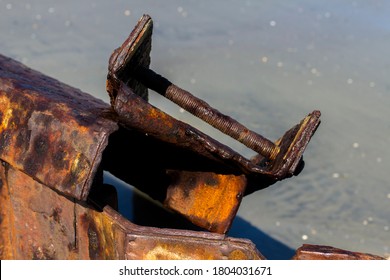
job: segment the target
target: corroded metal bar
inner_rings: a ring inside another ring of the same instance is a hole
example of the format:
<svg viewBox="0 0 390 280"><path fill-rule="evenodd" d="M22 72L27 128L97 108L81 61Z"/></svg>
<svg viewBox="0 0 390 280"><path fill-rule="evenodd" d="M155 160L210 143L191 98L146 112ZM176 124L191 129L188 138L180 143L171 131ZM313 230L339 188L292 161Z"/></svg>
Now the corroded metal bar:
<svg viewBox="0 0 390 280"><path fill-rule="evenodd" d="M109 135L118 128L117 123L111 117L112 112L109 106L102 101L88 94L59 82L6 57L0 55L0 158L44 184L64 194L80 200L86 200L97 169L101 160L102 152L107 145Z"/></svg>
<svg viewBox="0 0 390 280"><path fill-rule="evenodd" d="M135 93L121 81L108 80L107 85L108 89L115 97L112 102L112 106L118 115L118 119L121 124L127 128L139 131L150 137L156 138L164 142L174 145L179 148L185 148L203 156L216 161L232 171L243 173L257 172L261 173L261 168L249 160L243 157L225 145L222 144L195 128L183 122L177 120L161 110L146 102Z"/></svg>
<svg viewBox="0 0 390 280"><path fill-rule="evenodd" d="M273 159L279 151L278 147L272 142L255 132L248 129L243 125L226 115L211 107L204 101L197 98L190 93L173 84L169 81L148 68L150 63L151 40L153 23L149 16L144 15L131 33L127 40L123 43L122 47L117 49L110 58L109 67L109 80L112 75L127 83L136 93L141 85L152 89L164 96L188 111L221 131L246 145L250 148L266 157ZM144 88L142 88L142 93L137 93L142 96Z"/></svg>
<svg viewBox="0 0 390 280"><path fill-rule="evenodd" d="M158 93L175 103L185 110L209 124L220 131L245 145L256 152L267 158L274 159L279 151L279 147L269 140L253 131L250 130L242 124L230 117L221 113L221 112L214 108L204 101L196 97L189 92L173 84L163 77L148 68L142 67L133 67L136 69L130 74L140 82L149 88L154 90Z"/></svg>

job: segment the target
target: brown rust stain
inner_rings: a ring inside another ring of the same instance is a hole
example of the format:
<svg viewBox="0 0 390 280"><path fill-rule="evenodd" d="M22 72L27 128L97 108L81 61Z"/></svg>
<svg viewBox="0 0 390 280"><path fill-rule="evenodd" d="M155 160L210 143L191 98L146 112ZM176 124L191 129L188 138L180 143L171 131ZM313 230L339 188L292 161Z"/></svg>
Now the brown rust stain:
<svg viewBox="0 0 390 280"><path fill-rule="evenodd" d="M0 259L11 259L15 258L15 252L13 244L15 244L14 223L15 218L13 214L13 210L11 206L11 202L7 180L8 164L0 160Z"/></svg>
<svg viewBox="0 0 390 280"><path fill-rule="evenodd" d="M57 259L56 252L55 254L55 249L56 248L43 246L44 247L38 246L33 246L32 249L32 260L52 260Z"/></svg>
<svg viewBox="0 0 390 280"><path fill-rule="evenodd" d="M247 260L252 259L265 259L256 249L251 242L232 238L225 238L221 235L218 236L210 233L203 233L189 232L177 230L161 230L161 231L133 226L133 231L128 232L126 255L126 259L163 260L188 260L237 259Z"/></svg>
<svg viewBox="0 0 390 280"><path fill-rule="evenodd" d="M74 226L74 202L60 195L56 192L45 186L35 181L24 173L17 170L10 166L7 174L9 205L7 212L8 218L13 221L10 228L4 228L3 224L1 229L8 233L8 240L12 241L13 258L20 259L66 259L69 255L68 244L74 242L75 231Z"/></svg>
<svg viewBox="0 0 390 280"><path fill-rule="evenodd" d="M168 189L166 199L164 203L167 207L180 213L190 220L190 221L211 231L221 233L226 233L230 227L241 202L246 185L246 180L244 176L226 175L217 174L209 172L189 172L182 171L178 172L170 172L173 179Z"/></svg>
<svg viewBox="0 0 390 280"><path fill-rule="evenodd" d="M88 239L89 257L92 259L97 259L101 258L102 252L101 254L102 248L102 247L100 239L96 228L93 223L89 223L88 229L87 231L88 235Z"/></svg>
<svg viewBox="0 0 390 280"><path fill-rule="evenodd" d="M0 158L8 162L17 169L21 170L40 182L67 195L83 200L87 197L93 178L101 159L101 153L107 144L109 135L118 128L111 112L109 105L89 95L28 68L17 62L0 55Z"/></svg>
<svg viewBox="0 0 390 280"><path fill-rule="evenodd" d="M115 220L113 220L102 212L87 208L83 208L77 205L77 216L76 214L77 224L81 225L77 229L77 234L81 259L82 258L95 259L114 259L123 258L123 252L120 251L124 249L121 244L121 233Z"/></svg>

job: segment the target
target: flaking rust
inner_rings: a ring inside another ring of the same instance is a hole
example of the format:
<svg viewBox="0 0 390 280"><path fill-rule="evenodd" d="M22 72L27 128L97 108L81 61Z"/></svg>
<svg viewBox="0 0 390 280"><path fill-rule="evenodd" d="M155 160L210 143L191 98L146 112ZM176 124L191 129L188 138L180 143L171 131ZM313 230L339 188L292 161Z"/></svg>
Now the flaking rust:
<svg viewBox="0 0 390 280"><path fill-rule="evenodd" d="M101 101L89 95L25 67L15 61L0 55L0 159L21 170L38 181L66 195L82 200L87 198L94 176L100 163L102 152L108 143L108 136L119 127L110 117L111 108Z"/></svg>

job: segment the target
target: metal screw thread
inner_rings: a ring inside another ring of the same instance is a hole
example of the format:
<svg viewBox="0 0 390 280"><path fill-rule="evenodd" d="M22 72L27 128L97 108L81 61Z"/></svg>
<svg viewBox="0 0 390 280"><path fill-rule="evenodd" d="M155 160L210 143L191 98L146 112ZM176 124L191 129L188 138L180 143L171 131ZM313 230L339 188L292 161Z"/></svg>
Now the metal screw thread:
<svg viewBox="0 0 390 280"><path fill-rule="evenodd" d="M175 85L171 84L166 90L164 96L192 114L198 117L212 126L235 139L260 154L267 158L274 159L279 151L279 147L269 140L258 134L250 130L237 121L221 113L217 110L213 108L207 103Z"/></svg>

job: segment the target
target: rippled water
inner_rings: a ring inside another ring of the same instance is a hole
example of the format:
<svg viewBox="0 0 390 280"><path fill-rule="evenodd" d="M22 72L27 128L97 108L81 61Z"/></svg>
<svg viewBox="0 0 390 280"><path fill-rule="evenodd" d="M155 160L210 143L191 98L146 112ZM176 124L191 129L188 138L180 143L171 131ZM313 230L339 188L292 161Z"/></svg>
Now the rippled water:
<svg viewBox="0 0 390 280"><path fill-rule="evenodd" d="M108 101L105 91L105 78L109 54L124 40L142 14L147 13L153 17L155 25L153 38L152 67L176 83L270 139L275 140L315 108L322 111L322 123L305 153L306 168L299 176L283 181L244 199L231 235L252 238L260 250L271 240L257 238L260 231L291 248L297 248L303 243L323 244L386 256L390 255L390 186L389 182L390 158L390 124L389 120L390 84L388 77L390 72L390 1L335 1L128 1L8 1L0 0L0 52L58 79ZM192 123L247 156L252 156L251 152L229 139L224 138L211 129L170 104L152 95L150 101L179 118Z"/></svg>

